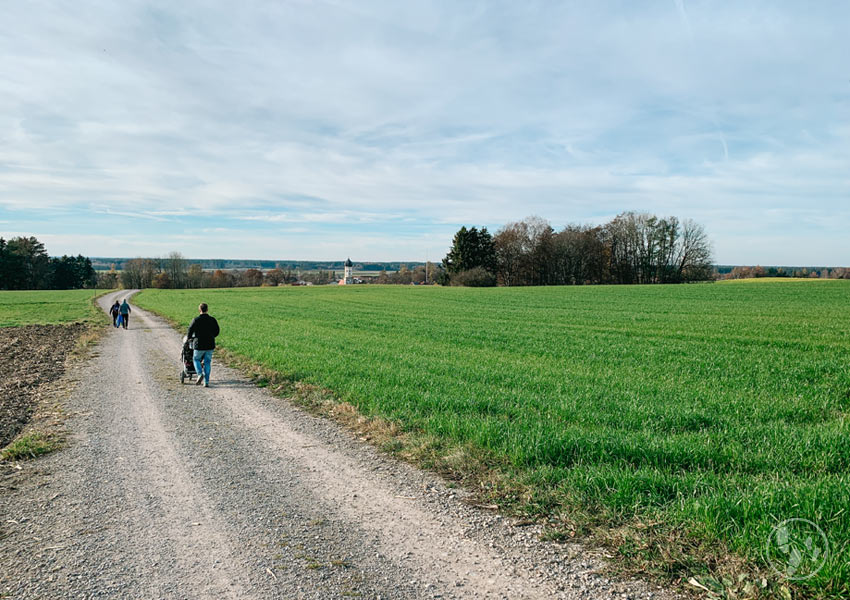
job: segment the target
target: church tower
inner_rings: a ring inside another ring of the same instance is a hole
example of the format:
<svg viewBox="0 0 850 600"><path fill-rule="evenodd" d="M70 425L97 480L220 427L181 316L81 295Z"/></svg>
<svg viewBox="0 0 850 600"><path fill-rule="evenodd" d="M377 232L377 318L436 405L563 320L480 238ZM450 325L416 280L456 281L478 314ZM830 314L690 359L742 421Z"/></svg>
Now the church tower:
<svg viewBox="0 0 850 600"><path fill-rule="evenodd" d="M353 264L349 257L344 264L344 275L343 282L346 286L354 283L353 278Z"/></svg>

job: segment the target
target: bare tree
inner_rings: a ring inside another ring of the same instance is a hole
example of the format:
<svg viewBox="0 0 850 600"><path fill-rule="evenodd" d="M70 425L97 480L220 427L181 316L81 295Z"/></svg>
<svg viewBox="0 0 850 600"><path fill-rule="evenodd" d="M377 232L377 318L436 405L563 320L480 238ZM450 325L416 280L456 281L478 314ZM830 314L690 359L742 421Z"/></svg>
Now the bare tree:
<svg viewBox="0 0 850 600"><path fill-rule="evenodd" d="M522 285L528 235L524 224L518 222L506 225L499 230L494 237L494 243L497 265L497 277L500 284L506 286Z"/></svg>
<svg viewBox="0 0 850 600"><path fill-rule="evenodd" d="M204 271L200 263L192 263L188 268L186 275L186 287L194 289L206 287L208 277Z"/></svg>
<svg viewBox="0 0 850 600"><path fill-rule="evenodd" d="M264 278L262 271L253 268L249 268L241 274L239 285L249 287L259 287L262 285Z"/></svg>
<svg viewBox="0 0 850 600"><path fill-rule="evenodd" d="M552 273L553 283L558 285L571 284L579 285L583 284L602 283L606 280L606 247L603 241L602 228L576 225L569 225L553 236Z"/></svg>
<svg viewBox="0 0 850 600"><path fill-rule="evenodd" d="M286 273L281 268L277 267L270 270L265 273L265 281L267 285L273 286L277 286L283 283L286 283L288 278Z"/></svg>
<svg viewBox="0 0 850 600"><path fill-rule="evenodd" d="M135 258L129 260L124 263L120 276L123 287L127 289L139 289L143 287L141 284L142 272L142 263L143 259L139 258Z"/></svg>
<svg viewBox="0 0 850 600"><path fill-rule="evenodd" d="M544 285L552 282L550 275L554 231L548 221L536 216L531 216L521 221L507 224L499 230L493 239L495 249L497 268L497 278L502 285Z"/></svg>
<svg viewBox="0 0 850 600"><path fill-rule="evenodd" d="M163 271L167 274L172 288L183 288L187 287L187 270L188 264L186 259L181 253L174 251L169 254L167 258L163 261L164 265Z"/></svg>
<svg viewBox="0 0 850 600"><path fill-rule="evenodd" d="M681 236L679 243L678 259L677 263L680 281L694 281L710 279L712 275L712 255L711 244L703 226L689 219L682 221Z"/></svg>

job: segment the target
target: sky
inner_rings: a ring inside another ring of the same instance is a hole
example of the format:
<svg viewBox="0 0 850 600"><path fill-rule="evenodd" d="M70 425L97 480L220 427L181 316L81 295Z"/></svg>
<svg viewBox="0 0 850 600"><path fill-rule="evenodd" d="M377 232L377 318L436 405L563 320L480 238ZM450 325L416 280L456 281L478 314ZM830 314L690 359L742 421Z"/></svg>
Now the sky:
<svg viewBox="0 0 850 600"><path fill-rule="evenodd" d="M164 256L173 251L195 258L387 261L441 260L460 225L498 228L531 215L543 216L557 229L571 223L600 224L628 210L695 219L707 229L717 264L850 266L850 2L648 0L644 1L305 1L5 1L0 22L0 236L36 235L51 255Z"/></svg>

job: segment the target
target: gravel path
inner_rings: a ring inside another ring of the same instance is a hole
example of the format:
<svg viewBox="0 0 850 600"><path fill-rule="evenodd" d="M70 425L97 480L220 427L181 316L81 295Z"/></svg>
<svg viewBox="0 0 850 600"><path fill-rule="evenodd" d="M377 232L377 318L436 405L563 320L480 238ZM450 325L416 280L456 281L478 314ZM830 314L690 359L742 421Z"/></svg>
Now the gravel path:
<svg viewBox="0 0 850 600"><path fill-rule="evenodd" d="M254 386L236 372L214 362L210 389L178 383L180 336L161 320L134 307L128 331L110 329L91 360L65 376L78 383L66 402L71 445L65 450L0 475L0 597L23 598L470 598L548 599L555 598L673 598L671 594L638 582L614 582L600 574L605 565L579 546L539 543L537 528L512 525L508 520L463 503L463 492L447 487L439 478L383 456L333 423L312 416ZM100 300L107 307L116 295Z"/></svg>

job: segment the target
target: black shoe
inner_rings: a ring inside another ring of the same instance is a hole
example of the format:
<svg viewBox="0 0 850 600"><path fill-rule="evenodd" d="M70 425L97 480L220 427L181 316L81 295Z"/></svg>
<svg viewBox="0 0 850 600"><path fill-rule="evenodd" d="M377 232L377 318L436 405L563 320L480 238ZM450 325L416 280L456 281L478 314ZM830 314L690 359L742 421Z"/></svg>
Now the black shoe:
<svg viewBox="0 0 850 600"><path fill-rule="evenodd" d="M204 380L203 376L198 376L198 378L195 384L199 386L200 384L201 386Z"/></svg>

